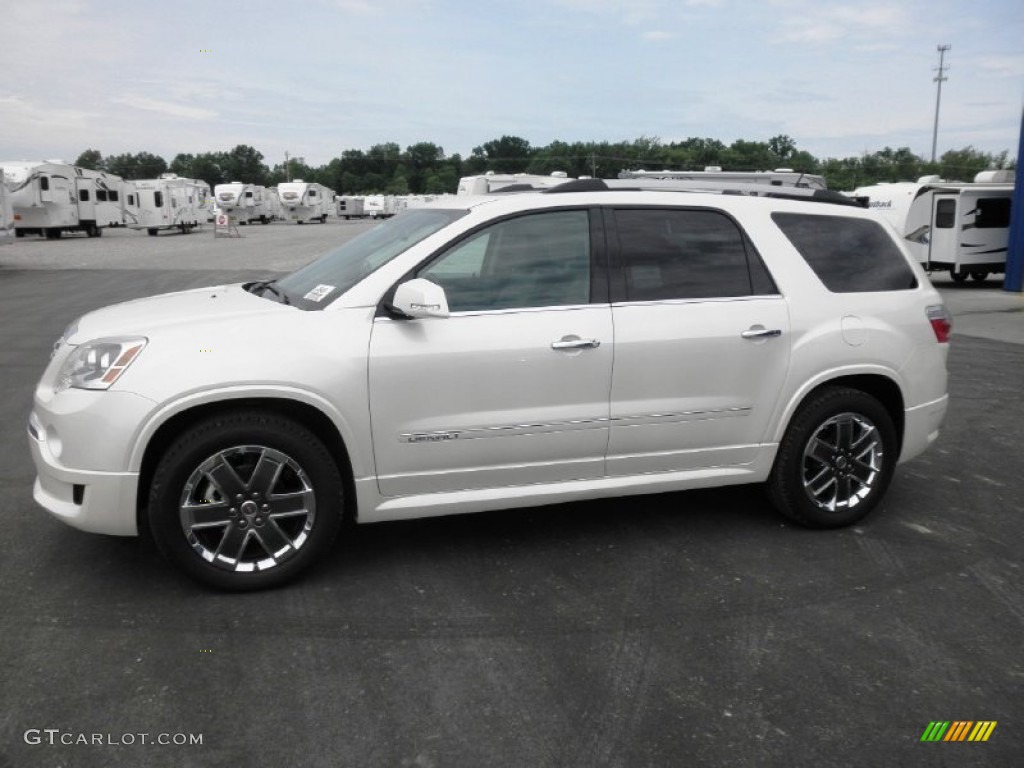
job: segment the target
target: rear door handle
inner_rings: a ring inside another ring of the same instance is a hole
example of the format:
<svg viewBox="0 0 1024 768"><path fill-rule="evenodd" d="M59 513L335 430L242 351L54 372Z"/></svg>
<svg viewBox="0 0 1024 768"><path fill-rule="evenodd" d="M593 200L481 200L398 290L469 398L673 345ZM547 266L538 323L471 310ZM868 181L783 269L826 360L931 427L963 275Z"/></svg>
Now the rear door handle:
<svg viewBox="0 0 1024 768"><path fill-rule="evenodd" d="M560 341L551 342L551 348L555 350L569 350L574 349L597 348L600 346L600 341L596 339L583 339L577 336L571 335L563 337Z"/></svg>
<svg viewBox="0 0 1024 768"><path fill-rule="evenodd" d="M753 327L740 333L743 339L753 339L774 338L782 335L781 329L768 329L761 327Z"/></svg>

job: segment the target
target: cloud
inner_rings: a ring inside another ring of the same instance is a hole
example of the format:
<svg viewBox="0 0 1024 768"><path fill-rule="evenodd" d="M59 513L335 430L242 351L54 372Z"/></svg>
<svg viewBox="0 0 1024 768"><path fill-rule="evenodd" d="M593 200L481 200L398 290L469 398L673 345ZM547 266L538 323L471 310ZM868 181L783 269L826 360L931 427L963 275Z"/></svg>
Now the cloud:
<svg viewBox="0 0 1024 768"><path fill-rule="evenodd" d="M110 100L114 103L119 103L138 109L158 112L167 115L195 120L207 120L215 117L219 114L212 110L144 97L132 95L128 96L117 96Z"/></svg>
<svg viewBox="0 0 1024 768"><path fill-rule="evenodd" d="M645 40L658 42L671 40L676 38L676 35L662 30L652 30L644 33L642 36Z"/></svg>
<svg viewBox="0 0 1024 768"><path fill-rule="evenodd" d="M840 40L848 41L863 36L869 37L868 44L879 45L878 37L901 36L909 24L904 8L872 3L846 5L832 2L808 4L791 2L787 0L777 0L773 5L782 11L777 25L782 29L775 39L781 43L801 43L813 45L823 45Z"/></svg>

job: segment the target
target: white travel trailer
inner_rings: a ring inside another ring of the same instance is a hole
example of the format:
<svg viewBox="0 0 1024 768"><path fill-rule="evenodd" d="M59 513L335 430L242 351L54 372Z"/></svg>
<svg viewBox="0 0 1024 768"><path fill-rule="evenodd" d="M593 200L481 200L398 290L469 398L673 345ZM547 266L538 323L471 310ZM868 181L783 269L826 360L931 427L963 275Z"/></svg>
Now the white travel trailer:
<svg viewBox="0 0 1024 768"><path fill-rule="evenodd" d="M197 207L200 213L200 221L210 222L214 220L214 199L209 185L205 181L194 179L186 179L187 183L193 191L195 198Z"/></svg>
<svg viewBox="0 0 1024 768"><path fill-rule="evenodd" d="M365 212L365 201L363 197L355 196L346 196L336 195L337 209L337 216L340 218L350 219L355 218L363 218L367 215Z"/></svg>
<svg viewBox="0 0 1024 768"><path fill-rule="evenodd" d="M7 188L4 179L3 169L0 167L0 244L8 244L13 241L15 235L13 210Z"/></svg>
<svg viewBox="0 0 1024 768"><path fill-rule="evenodd" d="M296 178L293 182L279 183L277 189L281 204L283 218L287 221L293 221L300 224L314 221L325 222L334 205L334 191L318 183L308 183Z"/></svg>
<svg viewBox="0 0 1024 768"><path fill-rule="evenodd" d="M770 171L754 171L750 172L724 171L718 166L708 166L702 171L651 171L645 170L623 171L618 174L619 179L662 179L690 181L730 182L760 184L775 186L789 186L814 189L826 189L827 185L823 176L798 172L785 168L781 168Z"/></svg>
<svg viewBox="0 0 1024 768"><path fill-rule="evenodd" d="M397 214L397 203L394 195L368 195L364 197L364 215L370 218L388 218Z"/></svg>
<svg viewBox="0 0 1024 768"><path fill-rule="evenodd" d="M517 174L500 174L490 171L482 175L461 177L457 190L457 195L482 195L504 190L511 191L513 187L524 189L543 189L555 186L570 180L565 172L557 171L549 175L541 175L521 173Z"/></svg>
<svg viewBox="0 0 1024 768"><path fill-rule="evenodd" d="M268 215L266 204L267 190L262 186L237 182L217 185L214 190L215 194L217 209L243 225L253 222L269 223L270 219Z"/></svg>
<svg viewBox="0 0 1024 768"><path fill-rule="evenodd" d="M65 232L83 231L90 237L101 236L103 228L123 226L122 178L113 175L81 168L62 162L4 161L2 165L14 213L15 229L18 237L36 233L52 240L58 238Z"/></svg>
<svg viewBox="0 0 1024 768"><path fill-rule="evenodd" d="M869 207L889 221L904 238L909 249L927 270L948 270L955 281L965 281L968 276L980 281L992 273L1004 273L1007 255L1014 175L1014 171L988 171L977 174L973 183L944 181L934 176L923 177L916 182L886 183L855 189L854 196L867 198Z"/></svg>
<svg viewBox="0 0 1024 768"><path fill-rule="evenodd" d="M126 225L135 230L145 229L150 236L156 236L160 230L179 229L183 234L201 226L207 219L204 189L209 190L204 182L179 177L174 174L163 174L158 179L138 180L132 182L132 200L125 208Z"/></svg>

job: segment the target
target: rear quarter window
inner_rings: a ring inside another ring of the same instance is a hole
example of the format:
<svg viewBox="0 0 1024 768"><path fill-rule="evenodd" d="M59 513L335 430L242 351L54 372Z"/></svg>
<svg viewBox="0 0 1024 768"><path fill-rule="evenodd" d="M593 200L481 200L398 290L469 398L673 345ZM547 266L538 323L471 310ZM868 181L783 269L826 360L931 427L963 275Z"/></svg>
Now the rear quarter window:
<svg viewBox="0 0 1024 768"><path fill-rule="evenodd" d="M918 284L915 274L886 230L880 223L865 219L841 216L817 215L779 212L771 215L773 220L830 292L843 293L907 290L916 288Z"/></svg>

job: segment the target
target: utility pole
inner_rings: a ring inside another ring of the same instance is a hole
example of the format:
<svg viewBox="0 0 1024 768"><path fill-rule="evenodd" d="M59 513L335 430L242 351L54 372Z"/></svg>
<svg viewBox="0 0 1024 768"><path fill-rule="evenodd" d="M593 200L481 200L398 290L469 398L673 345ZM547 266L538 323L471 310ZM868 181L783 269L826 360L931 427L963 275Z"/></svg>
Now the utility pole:
<svg viewBox="0 0 1024 768"><path fill-rule="evenodd" d="M937 84L937 92L931 158L931 162L935 164L936 160L937 137L941 96L942 83L949 79L943 74L950 68L944 64L944 58L945 52L951 49L951 44L941 44L937 46L937 50L940 54L940 62L938 67L934 68L937 72L934 80Z"/></svg>
<svg viewBox="0 0 1024 768"><path fill-rule="evenodd" d="M290 167L289 154L286 149L285 153L285 161L286 179L287 183L291 181L290 176ZM934 155L934 148L933 153Z"/></svg>

